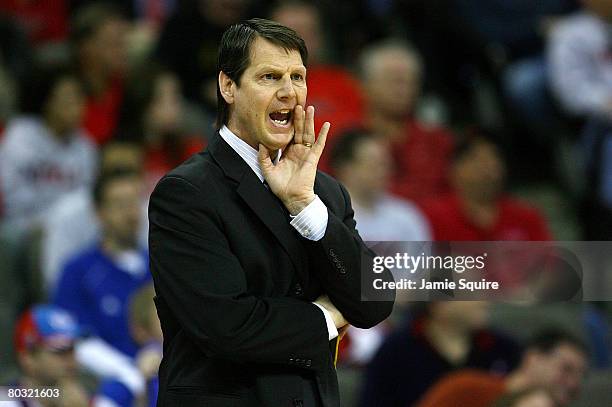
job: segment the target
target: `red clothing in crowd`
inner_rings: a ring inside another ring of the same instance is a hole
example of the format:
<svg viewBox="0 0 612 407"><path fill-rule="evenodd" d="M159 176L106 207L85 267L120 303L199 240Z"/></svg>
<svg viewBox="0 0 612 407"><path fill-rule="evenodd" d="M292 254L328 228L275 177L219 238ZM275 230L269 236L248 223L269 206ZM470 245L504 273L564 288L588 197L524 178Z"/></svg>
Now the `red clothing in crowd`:
<svg viewBox="0 0 612 407"><path fill-rule="evenodd" d="M159 180L167 173L174 168L193 155L201 151L205 148L206 144L201 137L190 137L185 139L178 149L174 149L175 153L171 153L171 149L164 145L157 147L150 147L145 150L144 168L145 170L145 180L147 191L150 194Z"/></svg>
<svg viewBox="0 0 612 407"><path fill-rule="evenodd" d="M123 82L119 79L115 79L102 95L94 96L88 96L83 120L83 126L87 131L88 134L96 144L101 145L110 140L114 135L118 121L119 114L123 97Z"/></svg>
<svg viewBox="0 0 612 407"><path fill-rule="evenodd" d="M426 126L410 119L406 125L406 136L402 139L392 143L391 148L394 167L394 171L391 182L391 192L397 195L417 202L430 197L448 192L449 188L448 176L453 146L453 138L450 132L443 128Z"/></svg>
<svg viewBox="0 0 612 407"><path fill-rule="evenodd" d="M425 203L422 208L430 222L433 238L437 241L549 241L551 237L545 220L536 209L508 196L502 196L498 203L498 218L491 227L485 229L475 224L467 217L460 201L456 194L450 194L439 199ZM532 286L533 280L545 273L555 269L550 261L550 251L541 245L521 245L500 245L494 255L488 258L484 277L492 281L497 281L508 294L513 290Z"/></svg>
<svg viewBox="0 0 612 407"><path fill-rule="evenodd" d="M364 101L361 90L358 82L352 75L342 68L334 66L321 66L308 67L307 78L308 82L308 97L307 104L315 106L315 128L317 132L326 120L332 124L328 135L326 147L319 163L319 169L328 172L330 170L328 161L332 147L333 140L344 131L363 126Z"/></svg>
<svg viewBox="0 0 612 407"><path fill-rule="evenodd" d="M506 389L505 378L484 372L471 370L467 370L448 375L431 388L425 395L417 405L417 407L453 407L458 406L481 407L491 407L493 403L505 393Z"/></svg>
<svg viewBox="0 0 612 407"><path fill-rule="evenodd" d="M498 205L499 211L497 221L489 229L484 229L474 224L466 215L456 194L452 193L440 198L429 201L421 207L430 221L434 240L443 241L496 241L511 240L538 241L551 239L545 220L537 210L517 200L504 195L499 201Z"/></svg>
<svg viewBox="0 0 612 407"><path fill-rule="evenodd" d="M29 39L33 44L38 45L50 42L58 42L66 39L68 31L68 3L64 0L2 0L0 3L0 14L4 13L15 18L27 34Z"/></svg>

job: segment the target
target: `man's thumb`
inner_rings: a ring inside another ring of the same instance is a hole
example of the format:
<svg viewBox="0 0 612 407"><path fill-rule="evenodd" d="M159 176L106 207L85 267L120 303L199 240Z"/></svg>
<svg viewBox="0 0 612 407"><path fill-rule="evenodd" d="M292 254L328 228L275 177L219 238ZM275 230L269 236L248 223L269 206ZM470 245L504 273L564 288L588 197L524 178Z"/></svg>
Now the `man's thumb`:
<svg viewBox="0 0 612 407"><path fill-rule="evenodd" d="M259 163L262 168L262 170L266 170L273 166L273 164L270 155L270 151L264 145L260 143L258 147L258 159Z"/></svg>

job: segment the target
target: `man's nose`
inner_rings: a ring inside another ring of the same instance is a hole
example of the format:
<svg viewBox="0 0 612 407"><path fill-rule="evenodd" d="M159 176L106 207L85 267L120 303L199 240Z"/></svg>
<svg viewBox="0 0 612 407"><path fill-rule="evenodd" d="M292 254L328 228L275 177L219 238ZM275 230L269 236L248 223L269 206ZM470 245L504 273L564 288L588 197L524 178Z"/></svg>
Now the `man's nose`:
<svg viewBox="0 0 612 407"><path fill-rule="evenodd" d="M292 81L290 75L286 74L281 79L279 83L279 88L277 92L277 97L280 99L290 99L296 97L296 92Z"/></svg>

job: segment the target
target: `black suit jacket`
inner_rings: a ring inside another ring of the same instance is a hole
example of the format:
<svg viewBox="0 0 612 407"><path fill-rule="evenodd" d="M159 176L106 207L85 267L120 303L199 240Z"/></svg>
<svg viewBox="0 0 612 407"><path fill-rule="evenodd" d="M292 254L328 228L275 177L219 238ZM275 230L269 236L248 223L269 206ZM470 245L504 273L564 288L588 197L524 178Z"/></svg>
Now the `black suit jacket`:
<svg viewBox="0 0 612 407"><path fill-rule="evenodd" d="M165 176L156 187L149 204L149 222L150 264L156 291L156 304L164 335L164 354L159 373L160 382L158 406L265 407L300 406L305 381L314 381L325 407L339 407L338 387L326 324L322 311L310 302L325 292L352 325L364 328L371 327L386 318L392 310L392 302L360 301L361 263L371 262L372 255L357 234L349 197L345 189L334 179L322 173L316 174L315 191L328 208L329 218L325 236L317 243L304 239L289 223L289 217L279 201L261 182L239 155L217 133L206 151L199 153ZM390 279L390 274L383 274L381 278Z"/></svg>

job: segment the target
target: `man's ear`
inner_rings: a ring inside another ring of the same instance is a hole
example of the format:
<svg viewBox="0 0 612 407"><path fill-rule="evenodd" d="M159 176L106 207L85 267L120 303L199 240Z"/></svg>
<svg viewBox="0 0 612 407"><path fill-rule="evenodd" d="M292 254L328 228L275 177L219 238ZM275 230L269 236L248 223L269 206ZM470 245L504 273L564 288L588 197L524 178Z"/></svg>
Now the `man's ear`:
<svg viewBox="0 0 612 407"><path fill-rule="evenodd" d="M234 100L235 83L227 74L220 70L218 80L219 88L222 96L227 104L233 104Z"/></svg>

